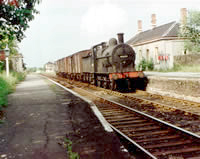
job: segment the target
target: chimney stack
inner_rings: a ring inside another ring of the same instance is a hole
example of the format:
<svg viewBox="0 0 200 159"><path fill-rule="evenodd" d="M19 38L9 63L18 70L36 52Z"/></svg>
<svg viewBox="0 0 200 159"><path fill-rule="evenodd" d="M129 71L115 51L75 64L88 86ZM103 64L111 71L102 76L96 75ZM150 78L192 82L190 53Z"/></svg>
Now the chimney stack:
<svg viewBox="0 0 200 159"><path fill-rule="evenodd" d="M156 14L152 14L151 16L151 20L152 28L153 30L156 26Z"/></svg>
<svg viewBox="0 0 200 159"><path fill-rule="evenodd" d="M138 20L138 33L142 32L142 21L140 20Z"/></svg>
<svg viewBox="0 0 200 159"><path fill-rule="evenodd" d="M180 20L181 26L184 26L186 24L187 18L187 9L185 8L181 8L181 19Z"/></svg>
<svg viewBox="0 0 200 159"><path fill-rule="evenodd" d="M124 42L124 36L123 38L124 33L118 33L117 36L118 34L118 38L119 44L125 43Z"/></svg>

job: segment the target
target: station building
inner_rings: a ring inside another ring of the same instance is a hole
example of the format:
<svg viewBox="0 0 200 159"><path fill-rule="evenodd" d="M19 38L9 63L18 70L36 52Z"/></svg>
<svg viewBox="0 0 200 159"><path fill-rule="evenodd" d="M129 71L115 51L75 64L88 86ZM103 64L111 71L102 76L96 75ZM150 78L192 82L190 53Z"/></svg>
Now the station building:
<svg viewBox="0 0 200 159"><path fill-rule="evenodd" d="M16 72L23 72L24 71L24 67L23 56L22 54L15 54L17 55L12 55L10 58L11 63L12 61L12 69Z"/></svg>
<svg viewBox="0 0 200 159"><path fill-rule="evenodd" d="M181 18L180 22L173 21L163 25L157 26L156 25L156 15L152 14L151 18L152 28L148 30L144 31L142 31L142 21L138 19L138 33L132 38L126 42L128 44L132 46L136 53L136 65L138 65L143 58L147 61L153 60L155 70L156 69L163 69L172 68L174 64L174 56L181 55L185 54L186 52L184 48L184 39L181 39L179 36L181 29L185 24L186 22L187 12L186 8L182 8L181 11Z"/></svg>
<svg viewBox="0 0 200 159"><path fill-rule="evenodd" d="M49 62L45 64L44 67L45 72L52 73L56 72L55 71L55 64L51 62Z"/></svg>

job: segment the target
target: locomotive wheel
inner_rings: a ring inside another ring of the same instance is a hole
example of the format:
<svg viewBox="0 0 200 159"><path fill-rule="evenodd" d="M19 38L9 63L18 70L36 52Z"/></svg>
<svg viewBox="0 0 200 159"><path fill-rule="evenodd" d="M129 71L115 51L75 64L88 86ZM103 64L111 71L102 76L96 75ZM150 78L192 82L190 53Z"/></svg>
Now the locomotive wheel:
<svg viewBox="0 0 200 159"><path fill-rule="evenodd" d="M131 89L131 81L129 80L127 80L127 87L130 92Z"/></svg>
<svg viewBox="0 0 200 159"><path fill-rule="evenodd" d="M97 82L97 86L100 87L101 87L101 81L98 80Z"/></svg>
<svg viewBox="0 0 200 159"><path fill-rule="evenodd" d="M110 89L112 90L116 90L117 89L117 85L115 81L113 80L111 81L110 82Z"/></svg>
<svg viewBox="0 0 200 159"><path fill-rule="evenodd" d="M108 84L107 81L104 81L103 84L103 88L105 88L106 89Z"/></svg>

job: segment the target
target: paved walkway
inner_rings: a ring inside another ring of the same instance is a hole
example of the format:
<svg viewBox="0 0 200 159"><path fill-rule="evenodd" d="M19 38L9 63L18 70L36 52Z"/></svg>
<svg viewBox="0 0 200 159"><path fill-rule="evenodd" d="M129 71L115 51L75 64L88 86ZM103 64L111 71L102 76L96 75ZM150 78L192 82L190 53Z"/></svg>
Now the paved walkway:
<svg viewBox="0 0 200 159"><path fill-rule="evenodd" d="M51 84L38 75L29 75L26 80L17 86L16 92L10 95L8 108L6 108L6 122L0 126L0 158L9 159L63 159L68 158L67 156L66 149L59 145L60 140L66 137L72 141L73 145L73 151L78 152L82 158L105 158L109 159L113 158L130 158L121 151L120 146L121 146L117 138L112 134L105 131L95 116L92 114L88 104L59 87Z"/></svg>
<svg viewBox="0 0 200 159"><path fill-rule="evenodd" d="M195 78L199 79L200 77L200 73L198 72L151 72L145 71L145 73L144 71L145 75L150 76L156 76L170 78L170 77L179 78Z"/></svg>

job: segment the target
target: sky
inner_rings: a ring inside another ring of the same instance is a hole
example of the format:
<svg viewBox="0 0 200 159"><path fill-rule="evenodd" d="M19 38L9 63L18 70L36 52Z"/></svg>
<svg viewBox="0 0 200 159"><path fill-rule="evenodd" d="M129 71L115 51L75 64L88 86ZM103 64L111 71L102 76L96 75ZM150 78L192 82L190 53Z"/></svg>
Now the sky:
<svg viewBox="0 0 200 159"><path fill-rule="evenodd" d="M61 58L65 57L82 50L89 49L94 45L102 42L107 41L111 38L117 38L117 33L124 33L124 38L126 42L135 35L137 34L137 21L142 19L142 29L143 31L151 29L151 14L156 14L157 26L174 21L180 22L180 8L187 8L187 10L200 10L200 0L43 0L36 8L41 13L36 15L34 20L29 23L30 27L26 30L25 34L26 36L19 45L19 52L23 54L24 60L28 67L43 67L44 64L50 61L53 62Z"/></svg>

